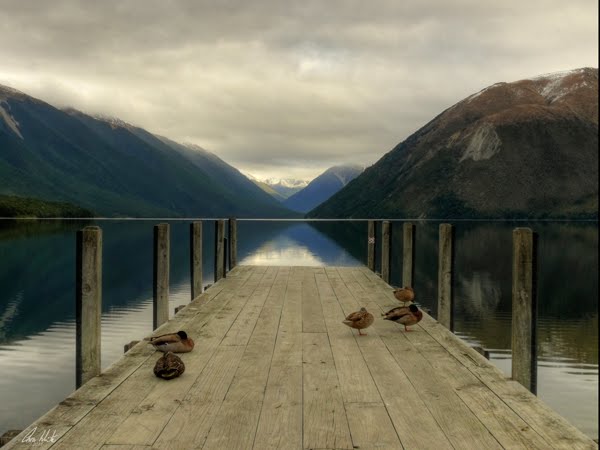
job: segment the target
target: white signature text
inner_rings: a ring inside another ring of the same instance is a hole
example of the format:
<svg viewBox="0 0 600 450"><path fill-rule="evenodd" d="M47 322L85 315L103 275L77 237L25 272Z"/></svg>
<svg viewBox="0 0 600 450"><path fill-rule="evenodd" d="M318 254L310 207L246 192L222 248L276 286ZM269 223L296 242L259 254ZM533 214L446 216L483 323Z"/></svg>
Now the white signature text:
<svg viewBox="0 0 600 450"><path fill-rule="evenodd" d="M37 431L37 427L34 427L22 440L23 443L35 444L52 443L56 442L59 436L57 434L55 430L45 430L41 432L37 437L36 435Z"/></svg>

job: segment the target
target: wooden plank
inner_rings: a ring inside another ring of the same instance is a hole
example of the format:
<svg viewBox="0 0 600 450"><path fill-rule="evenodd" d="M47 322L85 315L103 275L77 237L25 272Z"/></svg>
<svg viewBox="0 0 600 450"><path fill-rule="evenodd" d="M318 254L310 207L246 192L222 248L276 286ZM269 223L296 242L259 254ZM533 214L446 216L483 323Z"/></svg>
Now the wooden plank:
<svg viewBox="0 0 600 450"><path fill-rule="evenodd" d="M319 298L314 274L310 268L303 268L302 273L303 274L302 281L302 331L305 333L319 333L326 332L326 328L323 316L323 312Z"/></svg>
<svg viewBox="0 0 600 450"><path fill-rule="evenodd" d="M403 449L397 434L386 409L382 403L351 403L346 405L346 409L354 447L362 450L369 449Z"/></svg>
<svg viewBox="0 0 600 450"><path fill-rule="evenodd" d="M386 346L419 394L425 404L446 436L456 448L489 449L498 449L502 448L489 431L471 411L466 406L447 381L446 377L455 375L443 372L439 374L435 372L427 361L406 338L405 334L400 331L398 326L388 328L382 338Z"/></svg>
<svg viewBox="0 0 600 450"><path fill-rule="evenodd" d="M349 314L358 310L362 307L366 305L357 301L348 287L347 283L341 278L337 270L328 270L327 273L328 280L335 297L341 308L344 316L341 320L342 320Z"/></svg>
<svg viewBox="0 0 600 450"><path fill-rule="evenodd" d="M135 445L105 445L101 447L101 450L140 450L151 449L152 447L153 446Z"/></svg>
<svg viewBox="0 0 600 450"><path fill-rule="evenodd" d="M265 393L265 395L253 448L260 449L302 449L302 423L303 419L302 408L302 397L303 393L302 380L302 334L298 332L288 332L280 326Z"/></svg>
<svg viewBox="0 0 600 450"><path fill-rule="evenodd" d="M279 328L279 332L298 333L302 333L302 273L294 268L290 272L284 296L284 303Z"/></svg>
<svg viewBox="0 0 600 450"><path fill-rule="evenodd" d="M81 388L76 391L27 428L20 436L23 437L35 427L44 428L51 428L59 439L64 436L78 424L99 404L151 357L155 356L155 350L145 342L141 342L132 349L98 376L93 378ZM199 309L205 304L219 298L225 283L216 283L171 320L156 330L157 334L172 332L185 327L187 323L202 316ZM256 277L263 277L260 273L248 267L239 266L232 272L233 276L227 281L241 287L247 282L256 281ZM20 438L12 441L10 448L31 448L30 444L21 443ZM48 448L52 443L39 443L38 448ZM216 306L222 308L227 302L216 302L212 307Z"/></svg>
<svg viewBox="0 0 600 450"><path fill-rule="evenodd" d="M283 303L274 352L254 443L254 448L261 449L297 449L302 448L302 322L302 287L303 271L296 268L290 268L285 279L285 291L282 296ZM278 275L287 274L282 268Z"/></svg>
<svg viewBox="0 0 600 450"><path fill-rule="evenodd" d="M454 449L433 416L398 363L390 353L381 339L372 337L373 338L358 341L360 349L382 398L387 411L402 444L405 449ZM378 321L374 326L378 332L382 321Z"/></svg>
<svg viewBox="0 0 600 450"><path fill-rule="evenodd" d="M303 333L303 421L304 425L303 434L303 442L304 448L316 449L321 448L353 448L352 442L342 396L330 346L328 337L326 333Z"/></svg>
<svg viewBox="0 0 600 450"><path fill-rule="evenodd" d="M230 387L243 354L245 350L245 346L220 346L208 364L195 381L191 388L154 443L154 448L166 448L182 450L202 447L212 426L223 401Z"/></svg>
<svg viewBox="0 0 600 450"><path fill-rule="evenodd" d="M343 399L345 404L353 402L370 403L383 402L377 389L355 339L353 337L353 331L341 323L347 315L341 308L333 289L329 282L329 278L324 273L316 275L317 285L325 319L332 352ZM364 339L356 335L356 339Z"/></svg>
<svg viewBox="0 0 600 450"><path fill-rule="evenodd" d="M422 353L429 363L433 372L443 374L453 374L445 377L445 381L454 391L504 448L515 448L544 449L552 447L551 443L546 441L531 428L492 391L426 332L422 333L410 333L406 335L418 351Z"/></svg>
<svg viewBox="0 0 600 450"><path fill-rule="evenodd" d="M226 303L216 303L207 305L205 310L214 312L203 321L197 320L189 324L187 331L189 335L196 339L198 346L193 352L179 355L186 365L186 372L180 377L169 381L168 389L165 388L165 382L155 377L151 371L155 361L150 361L146 369L147 375L142 382L153 385L153 389L133 409L130 414L114 431L106 443L111 444L125 444L150 445L154 442L190 389L192 385L211 359L226 334L249 300L236 296L236 289L230 289L226 292L228 296ZM255 287L250 283L245 284L247 290L259 289L263 279ZM137 389L138 385L131 385L129 389Z"/></svg>
<svg viewBox="0 0 600 450"><path fill-rule="evenodd" d="M443 376L438 376L426 359L407 339L408 333L399 333L398 326L392 323L381 321L378 325L377 329L387 348L397 361L425 404L444 433L454 446L463 446L467 448L465 443L469 441L468 448L499 448L498 443L478 419L464 404L460 398L448 384L445 376L448 372L443 372ZM382 304L379 311L385 311ZM466 441L465 436L470 436Z"/></svg>
<svg viewBox="0 0 600 450"><path fill-rule="evenodd" d="M422 329L428 333L454 357L466 367L511 409L547 442L552 442L553 448L579 448L584 449L597 448L595 443L545 404L539 400L519 384L506 378L502 372L483 357L446 329L425 313L424 318L420 324ZM365 285L371 284L373 289L381 291L377 286L381 282L376 276L366 269L355 269L358 277L366 280Z"/></svg>
<svg viewBox="0 0 600 450"><path fill-rule="evenodd" d="M454 357L466 367L504 402L537 433L547 442L551 442L553 448L562 449L593 449L598 447L591 439L536 397L518 382L506 378L502 372L485 359L482 355L471 349L462 341L452 333L448 333L441 325L429 317L424 317L422 324L423 329L428 333Z"/></svg>
<svg viewBox="0 0 600 450"><path fill-rule="evenodd" d="M124 360L135 360L136 355L141 354L146 357L135 365L126 376L116 372L122 381L116 386L108 380L110 391L100 403L94 408L90 408L85 416L79 420L76 426L72 427L55 446L55 448L73 448L81 440L81 436L85 436L86 448L97 448L105 443L118 426L132 413L144 412L144 399L151 393L156 381L161 381L151 375L152 382L148 382L148 373L152 374L152 368L154 364L156 352L149 344L145 342L137 345L131 350L116 365L121 365ZM178 316L158 329L155 333L172 332L182 328L188 328L192 322L197 323L200 328L210 319L210 314L206 316L199 313L186 318ZM204 311L219 311L227 306L227 302L206 303ZM85 390L88 386L100 379L99 384L103 389L102 382L104 374L91 380L80 390ZM237 278L234 284L243 284L245 279ZM135 389L129 388L136 385ZM250 281L251 277L246 278ZM200 320L203 316L204 320Z"/></svg>
<svg viewBox="0 0 600 450"><path fill-rule="evenodd" d="M250 448L466 448L597 448L596 444L528 392L522 385L508 379L488 361L426 314L414 333L401 333L397 324L377 319L364 338L352 337L352 331L338 322L345 309L365 305L376 314L395 302L388 285L366 268L277 268L237 266L228 278L223 278L155 332L160 333L185 329L198 338L196 351L182 355L188 368L181 378L167 382L154 378L150 371L158 355L147 342L141 342L101 376L94 378L36 424L42 429L56 430L62 439L51 448L60 448ZM256 289L271 286L246 345L225 345L223 340L254 297ZM317 301L326 332L303 332L303 314L310 314L302 303L304 297ZM31 444L17 443L6 448L31 448Z"/></svg>
<svg viewBox="0 0 600 450"><path fill-rule="evenodd" d="M327 268L327 273L333 285L335 279L337 278L331 276L335 272L341 281L342 280L348 291L355 301L358 306L366 306L371 300L367 291L356 279L351 267L337 267L335 268ZM346 307L338 295L338 299L344 310L346 312Z"/></svg>
<svg viewBox="0 0 600 450"><path fill-rule="evenodd" d="M213 425L209 433L203 449L211 449L238 448L242 449L251 448L256 434L258 422L265 391L281 314L283 296L279 296L280 304L263 308L229 390L216 417Z"/></svg>
<svg viewBox="0 0 600 450"><path fill-rule="evenodd" d="M279 269L275 267L268 267L264 276L256 290L252 293L238 317L227 333L221 345L241 345L246 346L256 325L259 316L272 288L274 280Z"/></svg>

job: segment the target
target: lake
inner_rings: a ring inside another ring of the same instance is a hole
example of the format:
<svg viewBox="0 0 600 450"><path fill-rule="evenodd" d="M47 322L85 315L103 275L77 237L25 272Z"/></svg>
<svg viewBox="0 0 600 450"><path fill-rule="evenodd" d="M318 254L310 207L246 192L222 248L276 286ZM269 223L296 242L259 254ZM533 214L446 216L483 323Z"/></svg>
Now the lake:
<svg viewBox="0 0 600 450"><path fill-rule="evenodd" d="M87 225L99 225L103 231L102 367L106 368L123 355L123 344L150 335L152 326L152 256L153 226L159 220L97 220L85 222L49 220L0 220L0 431L23 429L75 389L75 231ZM538 319L538 396L592 438L598 438L598 223L510 222L457 222L455 226L455 333L470 344L481 346L489 351L491 361L510 376L512 244L512 230L518 226L530 226L539 236ZM367 255L367 225L365 221L317 222L238 220L238 264L262 265L352 266L365 264ZM438 222L415 222L415 281L416 301L436 316ZM190 302L189 249L189 221L171 221L170 314L176 306ZM213 220L204 220L203 240L203 284L213 283L214 233ZM393 222L391 285L401 284L402 222Z"/></svg>

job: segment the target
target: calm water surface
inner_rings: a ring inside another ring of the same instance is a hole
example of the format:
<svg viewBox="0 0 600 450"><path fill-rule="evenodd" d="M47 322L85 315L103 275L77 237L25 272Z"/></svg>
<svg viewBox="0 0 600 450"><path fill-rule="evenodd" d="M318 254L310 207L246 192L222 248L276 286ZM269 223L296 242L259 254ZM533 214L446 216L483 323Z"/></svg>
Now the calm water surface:
<svg viewBox="0 0 600 450"><path fill-rule="evenodd" d="M106 367L123 355L123 344L150 334L152 326L152 238L154 221L103 221L85 222L33 221L0 221L0 399L0 433L11 428L23 429L75 389L75 309L74 305L75 231L86 225L99 225L103 231L103 257L102 367ZM598 224L456 222L455 331L463 340L490 350L492 362L510 376L512 229L516 226L530 226L539 233L538 396L591 437L598 437ZM280 222L238 221L238 259L240 264L268 265L361 266L366 260L366 222ZM436 316L437 256L437 223L418 223L416 229L415 284L418 302ZM188 238L189 222L173 221L171 227L170 311L190 301ZM204 221L204 284L211 283L213 278L213 222ZM402 225L399 221L392 236L392 285L400 285Z"/></svg>

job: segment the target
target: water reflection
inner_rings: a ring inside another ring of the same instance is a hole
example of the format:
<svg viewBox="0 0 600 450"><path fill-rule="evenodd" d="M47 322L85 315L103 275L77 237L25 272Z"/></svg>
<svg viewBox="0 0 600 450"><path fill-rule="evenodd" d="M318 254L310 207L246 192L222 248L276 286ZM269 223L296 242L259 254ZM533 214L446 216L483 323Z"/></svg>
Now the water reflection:
<svg viewBox="0 0 600 450"><path fill-rule="evenodd" d="M4 396L0 406L0 432L10 428L23 428L74 389L74 310L75 230L90 223L30 221L16 223L0 221L0 387ZM539 233L539 252L538 395L591 437L598 435L598 280L598 225L536 223L529 225ZM458 335L469 343L489 349L493 363L510 376L511 314L511 277L512 229L525 223L456 223L455 296L455 328ZM104 241L102 339L102 364L104 368L120 357L125 343L150 334L152 321L152 221L94 222L102 227ZM278 265L357 265L366 262L366 222L315 223L238 221L238 261L243 264ZM438 223L417 223L415 238L415 287L418 302L436 314L437 294L437 255ZM189 263L189 222L171 222L171 261L170 310L190 300ZM205 220L203 238L203 275L205 284L213 282L214 224ZM400 222L393 222L391 284L400 286L402 234Z"/></svg>
<svg viewBox="0 0 600 450"><path fill-rule="evenodd" d="M253 243L255 247L243 246L240 264L257 265L291 265L314 266L334 265L341 266L359 266L361 262L352 256L342 247L307 223L297 223L289 222L282 227L275 230L269 226L270 230L276 233L265 237L265 241L259 244L252 236L259 236L258 230L265 230L265 224L258 222L242 222L239 229L240 241L245 241L246 236L250 237L249 242Z"/></svg>

